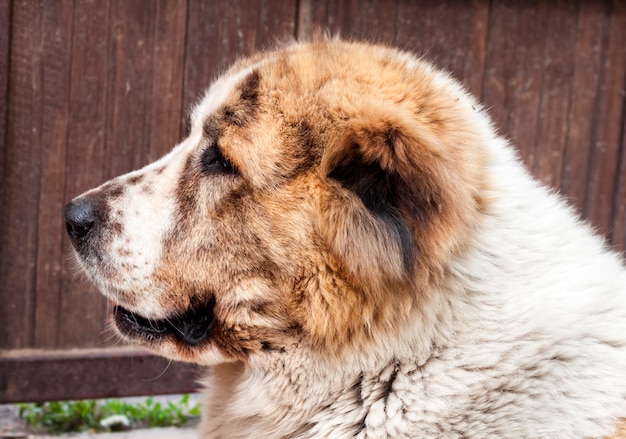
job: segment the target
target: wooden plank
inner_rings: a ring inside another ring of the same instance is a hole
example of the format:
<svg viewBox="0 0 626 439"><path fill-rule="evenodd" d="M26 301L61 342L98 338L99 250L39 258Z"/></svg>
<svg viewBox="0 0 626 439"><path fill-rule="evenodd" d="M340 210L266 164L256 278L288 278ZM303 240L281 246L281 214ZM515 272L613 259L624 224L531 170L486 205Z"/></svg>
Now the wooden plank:
<svg viewBox="0 0 626 439"><path fill-rule="evenodd" d="M486 61L487 43L489 23L489 2L477 0L462 4L467 5L467 14L470 20L464 20L463 17L457 17L453 26L464 31L454 34L460 39L465 41L465 46L461 46L462 53L457 53L457 59L463 60L462 67L453 67L459 74L463 82L468 88L470 92L478 98L482 95L482 86Z"/></svg>
<svg viewBox="0 0 626 439"><path fill-rule="evenodd" d="M150 134L150 149L146 160L150 162L162 156L174 146L181 138L180 128L184 118L184 111L182 107L182 97L187 10L187 0L159 0L157 4L156 17L154 51L152 58L153 64L152 68L153 74L152 98Z"/></svg>
<svg viewBox="0 0 626 439"><path fill-rule="evenodd" d="M9 72L10 48L10 38L11 26L10 22L11 16L11 0L0 0L0 182L4 181L5 156L6 140L7 133L6 129L8 94ZM4 185L0 185L0 200L3 200ZM0 217L0 227L3 221Z"/></svg>
<svg viewBox="0 0 626 439"><path fill-rule="evenodd" d="M255 48L262 49L270 48L274 45L294 40L296 36L298 9L298 0L263 0L259 2L258 17L255 25L257 30L254 42ZM246 8L247 2L243 2L242 7Z"/></svg>
<svg viewBox="0 0 626 439"><path fill-rule="evenodd" d="M191 106L197 102L206 88L217 75L223 61L219 59L219 25L217 19L221 13L223 6L223 2L195 2L191 1L188 6L187 36L185 50L185 63L183 94L183 111L188 112ZM185 125L187 121L186 119L181 132L185 133L189 127Z"/></svg>
<svg viewBox="0 0 626 439"><path fill-rule="evenodd" d="M327 32L332 35L339 35L344 38L392 44L395 38L396 2L382 2L374 0L332 0L328 1L312 0L300 1L298 38L307 40Z"/></svg>
<svg viewBox="0 0 626 439"><path fill-rule="evenodd" d="M414 53L438 64L439 66L439 61L433 52L431 44L433 39L434 27L434 11L438 3L434 0L426 0L419 2L400 2L397 4L395 45L403 49ZM441 67L446 68L442 64Z"/></svg>
<svg viewBox="0 0 626 439"><path fill-rule="evenodd" d="M73 25L69 98L69 111L66 159L66 178L65 197L66 201L104 181L104 149L106 133L107 84L109 34L109 2L102 0L75 1ZM58 305L59 325L56 332L58 348L82 347L99 345L103 336L105 300L102 296L93 292L94 288L81 275L77 275L76 263L66 257L63 261L63 278L61 299ZM62 237L67 254L70 254L70 244L65 232Z"/></svg>
<svg viewBox="0 0 626 439"><path fill-rule="evenodd" d="M356 14L351 17L351 27L349 33L350 37L385 44L392 44L396 38L395 31L396 11L397 7L395 2L388 1L384 2L376 0L363 0L359 1L350 1L351 10L356 10Z"/></svg>
<svg viewBox="0 0 626 439"><path fill-rule="evenodd" d="M510 70L507 66L514 60L511 48L516 47L514 38L518 28L518 15L511 5L498 2L490 5L490 15L487 33L486 57L481 97L481 101L489 111L494 122L499 131L509 137L508 131L508 115L506 110L509 98L508 93Z"/></svg>
<svg viewBox="0 0 626 439"><path fill-rule="evenodd" d="M442 2L430 0L421 2L398 2L396 23L396 45L418 54L435 63L438 67L453 73L456 78L462 81L475 96L480 97L482 90L486 53L489 10L488 2L477 0L462 2Z"/></svg>
<svg viewBox="0 0 626 439"><path fill-rule="evenodd" d="M41 102L43 111L41 129L41 166L39 200L35 295L34 340L34 347L56 348L57 329L59 322L58 304L60 300L62 280L62 263L64 255L61 237L64 232L60 210L64 203L66 147L67 134L73 1L63 0L54 3L44 2L42 13L42 71Z"/></svg>
<svg viewBox="0 0 626 439"><path fill-rule="evenodd" d="M551 9L549 16L548 28L542 73L543 78L541 90L536 140L534 146L534 164L533 173L545 184L552 187L559 186L561 179L562 161L566 144L571 98L573 90L573 80L576 67L576 27L578 15L578 4L569 0L559 0Z"/></svg>
<svg viewBox="0 0 626 439"><path fill-rule="evenodd" d="M591 155L588 190L586 202L586 214L596 228L611 241L611 228L614 222L614 212L618 179L617 175L620 156L620 149L623 132L623 115L625 110L624 87L626 80L626 14L626 2L613 1L609 10L610 14L605 22L605 41L603 48L600 85L597 90L598 102L598 109L596 114L593 147Z"/></svg>
<svg viewBox="0 0 626 439"><path fill-rule="evenodd" d="M5 171L3 179L2 214L3 219L0 235L0 300L3 304L0 308L0 345L4 348L18 348L32 346L34 336L33 329L37 227L41 157L41 123L43 110L41 105L42 65L40 46L42 38L41 25L41 2L33 0L15 1L12 6L12 26L11 59L7 138L5 161Z"/></svg>
<svg viewBox="0 0 626 439"><path fill-rule="evenodd" d="M613 220L612 233L612 243L615 249L621 251L626 261L626 128L623 129L622 134L621 147L620 164L617 176L617 189L614 210L615 212ZM624 110L622 126L626 127L626 112ZM626 91L626 84L624 88Z"/></svg>
<svg viewBox="0 0 626 439"><path fill-rule="evenodd" d="M185 57L185 71L183 108L187 111L199 98L206 88L215 78L219 72L223 70L238 57L272 45L274 41L281 41L295 38L296 0L287 1L271 0L250 2L245 0L221 0L209 3L193 1L189 3Z"/></svg>
<svg viewBox="0 0 626 439"><path fill-rule="evenodd" d="M5 179L6 174L5 170L8 166L7 158L7 154L8 147L7 142L8 138L7 127L9 87L9 74L10 70L9 63L10 58L11 8L11 4L10 0L1 0L0 3L0 202L2 206L6 206L5 201L8 197L7 183ZM8 268L5 259L10 257L7 250L0 253L0 299L7 308L11 305L14 309L18 307L14 300L8 297L10 293L4 291L5 282L2 281ZM6 223L9 219L5 214L3 208L3 212L0 216L0 245L4 248L6 238L2 231L7 229ZM8 346L10 337L9 329L0 324L0 347ZM4 311L0 310L0 321L6 321L6 316Z"/></svg>
<svg viewBox="0 0 626 439"><path fill-rule="evenodd" d="M584 213L587 188L590 156L597 110L597 90L599 86L602 45L607 7L606 2L596 2L582 1L580 5L577 28L577 38L575 48L575 71L570 92L571 106L568 114L566 142L563 152L560 189L575 206L579 212Z"/></svg>
<svg viewBox="0 0 626 439"><path fill-rule="evenodd" d="M483 100L485 107L490 109L500 133L509 138L519 151L522 159L532 169L534 161L534 148L538 121L539 99L542 80L544 54L550 9L548 2L538 0L519 2L509 0L492 3L488 36L485 76L483 84Z"/></svg>
<svg viewBox="0 0 626 439"><path fill-rule="evenodd" d="M327 32L332 35L339 35L344 38L357 37L351 34L352 22L352 18L358 14L358 5L355 1L345 0L302 0L299 5L299 14L298 37L300 39L308 40L315 36L320 36L322 33Z"/></svg>
<svg viewBox="0 0 626 439"><path fill-rule="evenodd" d="M150 151L153 86L154 49L157 3L140 0L111 0L111 21L108 29L111 40L108 56L109 60L107 81L108 87L107 116L105 150L105 178L109 179L141 167L147 164Z"/></svg>
<svg viewBox="0 0 626 439"><path fill-rule="evenodd" d="M0 351L0 403L31 402L38 402L73 399L104 398L182 393L196 392L200 387L198 380L204 372L204 368L190 363L173 362L161 357L154 356L137 349L95 349L93 350L41 351L36 350Z"/></svg>

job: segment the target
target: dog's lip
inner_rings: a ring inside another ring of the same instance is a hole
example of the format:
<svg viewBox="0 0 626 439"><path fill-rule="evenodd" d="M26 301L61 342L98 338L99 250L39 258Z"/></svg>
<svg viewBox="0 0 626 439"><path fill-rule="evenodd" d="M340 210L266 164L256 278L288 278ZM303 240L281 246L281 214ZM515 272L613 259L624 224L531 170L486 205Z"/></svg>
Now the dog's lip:
<svg viewBox="0 0 626 439"><path fill-rule="evenodd" d="M131 337L138 337L153 341L171 335L184 344L195 346L207 339L210 331L214 324L214 299L204 305L192 307L184 313L160 320L146 318L119 305L114 306L113 312L115 324L122 333Z"/></svg>

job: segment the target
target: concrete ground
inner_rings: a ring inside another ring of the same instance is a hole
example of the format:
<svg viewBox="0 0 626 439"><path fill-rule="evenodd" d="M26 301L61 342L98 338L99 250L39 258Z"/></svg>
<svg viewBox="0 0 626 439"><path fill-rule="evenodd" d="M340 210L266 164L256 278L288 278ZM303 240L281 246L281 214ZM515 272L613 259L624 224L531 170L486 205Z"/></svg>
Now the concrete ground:
<svg viewBox="0 0 626 439"><path fill-rule="evenodd" d="M46 435L27 436L33 439L81 439L85 438L108 439L197 439L196 430L192 428L153 428L151 429L139 429L126 432L112 433L92 433L70 434L58 436L46 436Z"/></svg>

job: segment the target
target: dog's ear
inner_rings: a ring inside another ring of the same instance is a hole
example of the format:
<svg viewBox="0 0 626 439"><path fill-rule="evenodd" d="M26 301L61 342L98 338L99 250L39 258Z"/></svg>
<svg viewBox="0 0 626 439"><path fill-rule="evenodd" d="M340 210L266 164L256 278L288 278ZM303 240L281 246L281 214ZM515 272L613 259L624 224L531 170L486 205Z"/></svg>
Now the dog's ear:
<svg viewBox="0 0 626 439"><path fill-rule="evenodd" d="M348 198L331 205L330 239L336 255L341 255L343 264L358 278L381 282L409 280L414 279L416 270L423 268L429 276L456 244L461 227L455 221L467 221L468 212L461 212L470 204L475 208L475 203L467 199L468 193L463 188L463 170L459 168L453 149L434 134L432 127L422 125L410 118L379 105L373 106L364 114L350 118L341 140L332 153L327 172L328 178L341 186Z"/></svg>
<svg viewBox="0 0 626 439"><path fill-rule="evenodd" d="M337 160L328 176L357 197L365 211L358 204L352 207L351 212L355 216L352 230L347 230L345 234L350 234L362 242L353 244L370 248L363 248L362 257L374 246L389 259L390 255L399 256L386 261L389 265L385 271L398 275L405 270L411 270L415 262L416 250L403 210L412 210L410 204L414 204L416 217L420 215L421 210L416 206L411 187L406 183L394 165L389 160L385 151L378 157L374 149L389 149L389 145L395 142L394 133L389 129L380 134L368 133L365 138L350 137L347 141L342 155ZM347 235L347 242L351 241ZM350 223L344 226L351 227Z"/></svg>

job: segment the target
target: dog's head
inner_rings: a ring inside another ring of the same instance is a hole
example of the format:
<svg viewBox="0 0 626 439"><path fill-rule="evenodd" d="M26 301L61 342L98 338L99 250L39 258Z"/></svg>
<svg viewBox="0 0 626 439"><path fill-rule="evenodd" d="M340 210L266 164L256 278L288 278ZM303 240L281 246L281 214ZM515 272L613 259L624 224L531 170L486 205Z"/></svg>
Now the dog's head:
<svg viewBox="0 0 626 439"><path fill-rule="evenodd" d="M327 356L363 347L379 331L395 330L444 284L449 263L466 245L478 218L484 181L481 118L472 101L449 77L410 55L389 48L335 41L294 45L239 61L213 84L191 115L191 133L165 157L142 169L117 178L72 200L63 210L66 224L80 263L101 291L115 303L114 321L122 336L172 358L208 364L243 359L265 352L287 352L296 345Z"/></svg>

